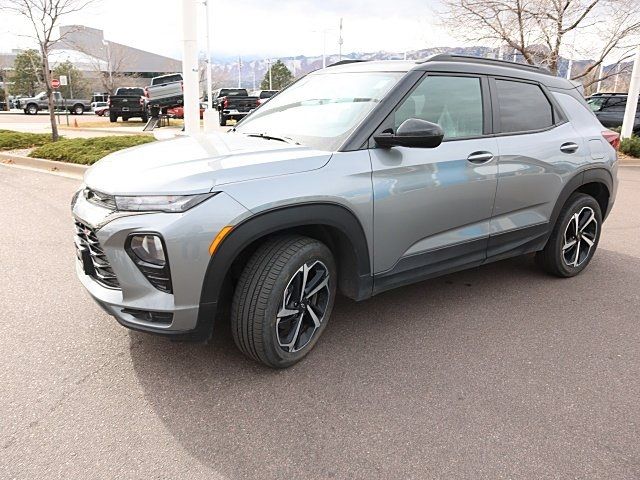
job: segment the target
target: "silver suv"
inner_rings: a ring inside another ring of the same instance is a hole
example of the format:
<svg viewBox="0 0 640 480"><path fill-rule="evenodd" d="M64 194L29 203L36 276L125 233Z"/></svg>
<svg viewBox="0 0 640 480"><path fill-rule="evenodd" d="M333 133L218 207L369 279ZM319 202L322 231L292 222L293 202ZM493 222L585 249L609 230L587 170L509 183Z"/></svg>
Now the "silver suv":
<svg viewBox="0 0 640 480"><path fill-rule="evenodd" d="M245 355L272 367L289 367L309 352L327 326L337 292L359 301L389 289L508 257L534 252L541 267L551 274L570 278L585 269L595 252L604 220L616 196L617 134L604 130L574 85L541 69L502 61L438 55L423 62L396 61L343 63L306 75L252 113L226 134L192 136L154 143L109 155L86 172L84 186L73 198L79 279L96 301L126 328L178 337L209 339L215 323L230 321L235 342Z"/></svg>

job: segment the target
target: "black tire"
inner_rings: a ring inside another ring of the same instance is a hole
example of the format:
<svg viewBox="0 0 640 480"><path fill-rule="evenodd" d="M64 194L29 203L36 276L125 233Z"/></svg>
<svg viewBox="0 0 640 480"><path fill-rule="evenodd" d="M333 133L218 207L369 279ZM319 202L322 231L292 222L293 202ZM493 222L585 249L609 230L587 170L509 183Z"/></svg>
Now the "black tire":
<svg viewBox="0 0 640 480"><path fill-rule="evenodd" d="M328 323L335 298L337 274L334 261L330 250L322 243L314 239L298 235L284 235L269 239L258 248L247 263L236 286L231 307L231 325L234 341L241 351L249 357L273 368L285 368L298 362L312 349ZM312 294L314 288L326 282L326 286L299 304L295 298L302 298L302 267L309 266L307 292ZM289 303L284 305L285 291L289 292ZM282 334L289 340L290 345L282 344ZM278 321L278 312L296 312L282 316ZM313 306L317 323L311 314Z"/></svg>
<svg viewBox="0 0 640 480"><path fill-rule="evenodd" d="M37 104L28 104L25 109L25 113L30 115L34 115L37 114L39 109L38 108Z"/></svg>
<svg viewBox="0 0 640 480"><path fill-rule="evenodd" d="M584 270L591 260L598 246L602 224L602 213L598 202L591 196L581 193L574 193L568 199L560 213L545 248L536 254L536 261L547 273L564 278L572 277Z"/></svg>
<svg viewBox="0 0 640 480"><path fill-rule="evenodd" d="M75 104L73 108L73 113L77 115L83 115L84 111L84 108L82 104Z"/></svg>
<svg viewBox="0 0 640 480"><path fill-rule="evenodd" d="M149 119L147 114L145 114L141 116L141 118L142 122L147 123Z"/></svg>
<svg viewBox="0 0 640 480"><path fill-rule="evenodd" d="M112 112L110 112L109 117L111 123L116 123L118 118L117 114Z"/></svg>
<svg viewBox="0 0 640 480"><path fill-rule="evenodd" d="M226 126L228 120L227 116L220 112L219 115L219 125L222 126Z"/></svg>
<svg viewBox="0 0 640 480"><path fill-rule="evenodd" d="M123 116L122 119L125 123L126 122L129 120L129 117L127 116Z"/></svg>

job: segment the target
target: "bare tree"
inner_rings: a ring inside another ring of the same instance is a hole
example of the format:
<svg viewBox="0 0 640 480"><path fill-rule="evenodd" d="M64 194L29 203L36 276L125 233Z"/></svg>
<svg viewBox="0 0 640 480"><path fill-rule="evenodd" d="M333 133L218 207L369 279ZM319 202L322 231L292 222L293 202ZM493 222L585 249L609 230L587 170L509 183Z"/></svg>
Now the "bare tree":
<svg viewBox="0 0 640 480"><path fill-rule="evenodd" d="M633 46L640 34L640 14L637 7L637 0L444 0L445 10L444 14L445 24L452 26L451 31L456 32L468 40L496 42L514 52L528 64L545 64L553 74L557 74L560 66L561 53L571 50L571 55L585 55L594 59L586 69L582 69L571 78L583 81L586 85L602 80L592 72L598 72L605 59L616 58L616 63L624 62L632 53Z"/></svg>
<svg viewBox="0 0 640 480"><path fill-rule="evenodd" d="M55 107L49 61L49 54L52 48L59 39L53 39L54 30L63 17L81 10L93 0L0 0L0 9L24 17L31 25L34 33L30 36L38 43L42 59L42 72L49 104L49 112L52 131L52 140L57 141L59 137L57 125L55 119Z"/></svg>
<svg viewBox="0 0 640 480"><path fill-rule="evenodd" d="M130 66L136 63L137 59L132 56L131 50L122 45L103 40L102 48L98 50L89 48L82 44L70 42L70 46L84 54L91 70L95 73L99 80L102 90L112 95L118 87L123 86L123 79L130 79L136 77L128 72Z"/></svg>

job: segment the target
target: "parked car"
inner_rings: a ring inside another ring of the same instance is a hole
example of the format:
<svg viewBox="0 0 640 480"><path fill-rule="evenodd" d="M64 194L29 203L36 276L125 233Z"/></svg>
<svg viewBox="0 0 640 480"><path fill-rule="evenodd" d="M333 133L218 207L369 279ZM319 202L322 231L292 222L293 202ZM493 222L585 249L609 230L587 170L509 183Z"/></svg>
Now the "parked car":
<svg viewBox="0 0 640 480"><path fill-rule="evenodd" d="M144 92L148 107L159 107L163 113L170 107L182 105L184 101L183 90L183 79L181 73L176 73L152 78L150 85L144 88Z"/></svg>
<svg viewBox="0 0 640 480"><path fill-rule="evenodd" d="M222 88L214 91L212 98L212 104L219 114L219 122L220 126L225 126L228 120L239 120L243 118L256 108L259 104L259 97L249 95L247 89L239 88Z"/></svg>
<svg viewBox="0 0 640 480"><path fill-rule="evenodd" d="M261 104L265 102L277 93L278 93L278 90L257 90L250 93L252 94L250 95L258 97L258 103Z"/></svg>
<svg viewBox="0 0 640 480"><path fill-rule="evenodd" d="M184 107L182 106L177 106L179 107L174 107L167 110L167 115L168 115L173 118L182 119L184 118ZM207 107L206 108L206 103L200 103L200 119L203 119L204 112Z"/></svg>
<svg viewBox="0 0 640 480"><path fill-rule="evenodd" d="M64 99L60 92L54 92L54 108L57 110L64 110L77 115L81 115L86 111L90 111L91 102L87 100L77 99ZM48 110L49 108L48 98L46 92L42 92L34 97L20 98L20 108L22 108L25 114L35 115L42 110Z"/></svg>
<svg viewBox="0 0 640 480"><path fill-rule="evenodd" d="M108 101L109 105L109 118L112 123L116 122L120 116L125 122L131 118L138 117L144 122L148 122L148 113L145 98L145 92L143 88L137 87L121 87L116 90L115 94L110 96Z"/></svg>
<svg viewBox="0 0 640 480"><path fill-rule="evenodd" d="M236 345L249 357L275 368L287 367L299 361L312 349L329 322L337 292L359 301L395 287L517 255L535 253L539 266L557 277L573 277L585 269L595 253L605 219L613 207L617 189L617 133L603 129L575 85L540 68L496 60L440 55L421 62L381 61L346 64L319 70L295 82L228 132L158 142L108 155L85 173L83 188L71 200L76 224L77 276L95 300L124 326L177 338L210 338L215 322L229 322ZM401 305L393 313L402 316Z"/></svg>
<svg viewBox="0 0 640 480"><path fill-rule="evenodd" d="M627 101L628 94L616 93L598 93L588 97L587 102L603 126L610 128L622 127ZM633 132L640 135L640 100L636 112Z"/></svg>
<svg viewBox="0 0 640 480"><path fill-rule="evenodd" d="M91 108L94 114L101 116L108 115L109 113L109 109L108 102L92 102L91 104Z"/></svg>

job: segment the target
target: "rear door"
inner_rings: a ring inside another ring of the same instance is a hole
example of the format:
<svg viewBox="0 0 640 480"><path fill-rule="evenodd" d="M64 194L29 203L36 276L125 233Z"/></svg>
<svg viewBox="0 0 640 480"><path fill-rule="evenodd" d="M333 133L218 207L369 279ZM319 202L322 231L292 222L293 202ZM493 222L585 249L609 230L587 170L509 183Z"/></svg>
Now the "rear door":
<svg viewBox="0 0 640 480"><path fill-rule="evenodd" d="M374 196L374 265L377 289L382 289L484 261L497 180L497 141L490 135L491 123L488 78L480 76L457 74L429 74L419 82L378 129L378 133L390 129L394 131L401 123L410 118L418 118L439 124L445 132L445 140L436 148L414 148L400 147L371 149Z"/></svg>
<svg viewBox="0 0 640 480"><path fill-rule="evenodd" d="M499 257L535 250L551 227L549 223L552 212L564 184L586 160L588 148L546 88L538 83L506 78L491 78L491 86L495 128L497 133L498 151L498 182L493 216L491 220L488 257Z"/></svg>

